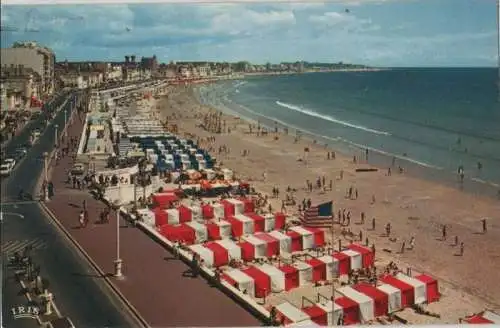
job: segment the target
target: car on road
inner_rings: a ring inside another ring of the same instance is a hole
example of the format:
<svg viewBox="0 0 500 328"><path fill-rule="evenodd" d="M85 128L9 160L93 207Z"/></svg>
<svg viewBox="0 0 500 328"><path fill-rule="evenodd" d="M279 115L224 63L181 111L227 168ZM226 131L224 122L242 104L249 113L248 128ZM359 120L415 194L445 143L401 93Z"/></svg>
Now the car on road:
<svg viewBox="0 0 500 328"><path fill-rule="evenodd" d="M20 159L26 156L28 151L25 147L21 147L17 149L16 150L15 155L16 153L16 158Z"/></svg>
<svg viewBox="0 0 500 328"><path fill-rule="evenodd" d="M3 176L7 176L11 173L15 166L16 162L13 158L8 158L4 160L0 166L0 175Z"/></svg>

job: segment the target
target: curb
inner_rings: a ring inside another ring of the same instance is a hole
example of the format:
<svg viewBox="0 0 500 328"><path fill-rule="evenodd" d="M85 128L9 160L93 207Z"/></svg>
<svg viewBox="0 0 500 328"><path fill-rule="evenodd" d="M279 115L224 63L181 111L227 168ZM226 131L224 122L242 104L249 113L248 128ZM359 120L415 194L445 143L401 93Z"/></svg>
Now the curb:
<svg viewBox="0 0 500 328"><path fill-rule="evenodd" d="M52 307L54 312L57 316L59 318L63 318L54 300L52 300ZM51 322L52 321L42 321L40 314L37 314L35 320L36 318L37 324L41 326ZM26 292L24 295L29 302L31 303L33 298L31 296L29 292ZM20 284L23 289L26 289L26 285L21 279Z"/></svg>
<svg viewBox="0 0 500 328"><path fill-rule="evenodd" d="M111 289L115 295L123 302L136 320L140 325L141 328L151 328L147 322L135 308L118 289L107 275L102 270L82 247L71 235L66 229L59 221L52 211L42 202L38 202L43 211L45 211L52 220L56 225L57 227L69 240L78 250L83 256L91 265L99 275L103 277L106 283Z"/></svg>

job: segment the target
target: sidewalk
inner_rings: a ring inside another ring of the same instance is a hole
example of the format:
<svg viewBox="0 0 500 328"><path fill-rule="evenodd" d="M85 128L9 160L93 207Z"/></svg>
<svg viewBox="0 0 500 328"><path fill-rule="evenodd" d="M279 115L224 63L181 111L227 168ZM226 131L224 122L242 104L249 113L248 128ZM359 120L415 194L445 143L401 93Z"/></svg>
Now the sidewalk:
<svg viewBox="0 0 500 328"><path fill-rule="evenodd" d="M161 246L152 240L137 228L127 227L122 219L120 234L120 256L123 261L124 280L118 281L111 278L114 285L151 326L257 326L261 323L244 309L217 289L212 287L202 278L183 277L183 273L189 269L182 261L175 259ZM52 178L55 188L55 196L47 205L70 234L102 270L106 274L112 274L116 257L116 216L112 214L109 224L102 225L94 222L99 218L99 213L105 206L96 200L88 193L72 189L65 182L68 170L73 164L70 156L62 159L53 170ZM85 200L90 219L89 225L85 228L79 228L78 215L82 208L83 199ZM75 121L68 129L68 137L80 135L84 124L75 117Z"/></svg>

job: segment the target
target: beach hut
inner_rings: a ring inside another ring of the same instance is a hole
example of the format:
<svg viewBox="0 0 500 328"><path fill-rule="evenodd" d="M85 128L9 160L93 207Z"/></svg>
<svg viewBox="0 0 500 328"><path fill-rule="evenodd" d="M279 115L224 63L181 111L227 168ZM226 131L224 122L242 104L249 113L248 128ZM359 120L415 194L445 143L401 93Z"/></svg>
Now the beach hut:
<svg viewBox="0 0 500 328"><path fill-rule="evenodd" d="M255 294L254 292L256 298L261 298L265 297L270 293L271 289L271 279L268 275L261 271L255 266L251 266L241 270L242 272L251 277L254 281L254 286Z"/></svg>
<svg viewBox="0 0 500 328"><path fill-rule="evenodd" d="M401 296L401 291L398 289L388 284L383 284L376 287L378 289L384 293L388 296L388 313L392 313L398 311L402 309Z"/></svg>
<svg viewBox="0 0 500 328"><path fill-rule="evenodd" d="M337 271L335 267L335 265L334 258L330 255L325 255L320 257L317 259L325 264L325 272L326 274L325 279L330 282L333 278L337 276Z"/></svg>
<svg viewBox="0 0 500 328"><path fill-rule="evenodd" d="M360 244L351 243L347 248L361 254L362 260L362 264L363 268L369 268L374 266L374 263L375 257L371 249L371 248L359 245Z"/></svg>
<svg viewBox="0 0 500 328"><path fill-rule="evenodd" d="M304 262L300 261L297 261L291 264L296 269L297 269L299 276L299 286L303 286L307 285L311 283L313 278L313 272L312 267L308 264Z"/></svg>
<svg viewBox="0 0 500 328"><path fill-rule="evenodd" d="M198 244L193 245L189 246L189 249L200 257L204 265L210 268L214 267L214 255L212 250L203 246L204 245Z"/></svg>
<svg viewBox="0 0 500 328"><path fill-rule="evenodd" d="M417 304L422 304L426 302L427 302L426 288L426 284L423 282L417 279L408 276L401 273L398 273L396 276L397 279L404 282L409 285L413 287L414 293L414 303Z"/></svg>
<svg viewBox="0 0 500 328"><path fill-rule="evenodd" d="M271 257L277 255L279 255L280 249L280 240L266 233L258 233L254 235L254 236L259 239L263 240L266 244L266 251L267 257Z"/></svg>
<svg viewBox="0 0 500 328"><path fill-rule="evenodd" d="M307 230L301 226L295 226L290 228L290 230L296 232L301 235L302 239L302 249L305 250L315 248L315 240L313 232Z"/></svg>
<svg viewBox="0 0 500 328"><path fill-rule="evenodd" d="M242 260L246 262L250 262L254 260L255 258L255 249L253 245L250 242L244 241L236 244L240 247L241 251Z"/></svg>
<svg viewBox="0 0 500 328"><path fill-rule="evenodd" d="M248 235L250 236L246 236L242 239L252 245L253 251L253 257L256 258L263 258L267 257L267 246L266 242L252 235Z"/></svg>
<svg viewBox="0 0 500 328"><path fill-rule="evenodd" d="M203 246L211 251L212 253L213 266L216 268L227 265L229 262L229 254L228 250L221 245L215 242L209 242L203 245Z"/></svg>
<svg viewBox="0 0 500 328"><path fill-rule="evenodd" d="M199 221L203 219L203 214L202 209L200 205L194 205L190 206L187 206L187 207L190 211L192 220Z"/></svg>
<svg viewBox="0 0 500 328"><path fill-rule="evenodd" d="M411 307L414 303L414 288L409 284L402 281L391 275L384 275L379 277L379 281L389 285L399 290L401 294L401 308Z"/></svg>
<svg viewBox="0 0 500 328"><path fill-rule="evenodd" d="M176 225L180 223L180 218L179 211L176 209L166 209L165 212L167 217L168 223L172 225Z"/></svg>
<svg viewBox="0 0 500 328"><path fill-rule="evenodd" d="M246 211L245 216L253 220L254 222L254 231L257 232L262 232L267 231L265 228L265 219L264 217L252 212L247 212Z"/></svg>
<svg viewBox="0 0 500 328"><path fill-rule="evenodd" d="M236 243L231 240L227 239L223 240L220 240L215 242L225 248L228 252L229 256L229 260L239 260L242 258L241 253L241 249Z"/></svg>
<svg viewBox="0 0 500 328"><path fill-rule="evenodd" d="M286 235L290 237L291 241L291 251L294 252L299 252L303 250L303 239L300 233L297 232L292 230L290 230L286 232Z"/></svg>
<svg viewBox="0 0 500 328"><path fill-rule="evenodd" d="M275 230L275 216L272 214L265 214L263 215L264 221L264 231L266 232L270 232L274 230Z"/></svg>
<svg viewBox="0 0 500 328"><path fill-rule="evenodd" d="M173 203L179 200L176 194L168 192L163 192L165 193L157 193L152 196L152 200L155 207L165 208L169 207Z"/></svg>
<svg viewBox="0 0 500 328"><path fill-rule="evenodd" d="M298 270L294 267L290 265L283 265L278 268L284 273L285 279L285 291L288 291L295 288L299 287L299 275Z"/></svg>
<svg viewBox="0 0 500 328"><path fill-rule="evenodd" d="M177 209L179 216L180 223L185 223L191 221L192 221L192 214L191 210L187 207L183 205L180 205Z"/></svg>
<svg viewBox="0 0 500 328"><path fill-rule="evenodd" d="M252 198L248 197L242 197L238 199L243 203L243 213L253 213L255 210L255 206ZM233 182L235 183L231 183L231 186L239 187L239 182Z"/></svg>
<svg viewBox="0 0 500 328"><path fill-rule="evenodd" d="M332 255L333 259L334 257L334 262L338 264L334 266L337 270L336 271L339 276L346 275L348 275L351 269L351 258L347 255L341 252L334 252Z"/></svg>
<svg viewBox="0 0 500 328"><path fill-rule="evenodd" d="M302 311L307 315L308 315L311 321L320 326L324 326L324 327L328 326L328 312L322 307L317 304L313 304L302 308Z"/></svg>
<svg viewBox="0 0 500 328"><path fill-rule="evenodd" d="M231 269L233 270L228 270L224 272L221 278L225 280L230 284L242 292L252 297L255 297L255 292L254 279L248 275L241 271L237 269Z"/></svg>
<svg viewBox="0 0 500 328"><path fill-rule="evenodd" d="M286 302L280 304L275 307L279 319L282 319L283 325L289 325L295 323L299 323L310 319L308 315L290 303Z"/></svg>
<svg viewBox="0 0 500 328"><path fill-rule="evenodd" d="M362 258L361 254L357 252L350 249L348 249L341 252L342 253L350 258L350 269L353 270L357 270L362 268Z"/></svg>
<svg viewBox="0 0 500 328"><path fill-rule="evenodd" d="M306 259L305 263L309 264L312 268L312 282L315 283L321 281L325 281L326 279L326 263L325 263L317 258Z"/></svg>
<svg viewBox="0 0 500 328"><path fill-rule="evenodd" d="M166 212L160 208L156 208L152 211L154 212L155 224L156 227L161 227L162 225L169 224Z"/></svg>
<svg viewBox="0 0 500 328"><path fill-rule="evenodd" d="M276 212L274 215L275 222L275 226L274 229L276 230L280 230L284 229L286 221L286 216L284 213L280 212Z"/></svg>
<svg viewBox="0 0 500 328"><path fill-rule="evenodd" d="M374 319L374 301L369 297L363 294L348 286L338 288L338 292L341 294L356 302L359 307L359 319L361 323L366 323Z"/></svg>
<svg viewBox="0 0 500 328"><path fill-rule="evenodd" d="M184 225L163 225L160 229L160 234L167 239L172 242L184 242L189 245L194 244L196 238L194 230Z"/></svg>
<svg viewBox="0 0 500 328"><path fill-rule="evenodd" d="M243 214L244 212L244 204L240 200L229 198L231 199L227 199L221 200L221 203L224 207L225 212L225 216L232 216L236 214Z"/></svg>
<svg viewBox="0 0 500 328"><path fill-rule="evenodd" d="M431 303L439 300L440 296L438 284L437 280L430 276L425 274L420 274L414 278L422 282L426 285L426 289L427 303Z"/></svg>
<svg viewBox="0 0 500 328"><path fill-rule="evenodd" d="M344 325L352 325L356 324L360 322L360 311L359 304L353 300L349 298L344 296L345 297L340 297L335 299L335 304L341 307L344 320ZM334 323L339 325L339 319Z"/></svg>
<svg viewBox="0 0 500 328"><path fill-rule="evenodd" d="M291 253L292 250L291 245L292 244L291 237L278 231L272 231L268 234L272 237L278 240L279 241L280 249L280 254L284 254Z"/></svg>
<svg viewBox="0 0 500 328"><path fill-rule="evenodd" d="M316 247L320 247L324 246L325 242L325 231L319 228L309 227L302 227L306 230L309 231L313 234L314 238L314 244Z"/></svg>
<svg viewBox="0 0 500 328"><path fill-rule="evenodd" d="M151 227L155 227L155 216L154 212L147 208L143 209L139 209L137 210L138 214L138 218L142 221L148 226Z"/></svg>
<svg viewBox="0 0 500 328"><path fill-rule="evenodd" d="M280 270L276 267L272 265L268 264L263 264L259 266L258 265L258 269L266 274L270 277L271 283L271 291L275 293L277 293L281 292L285 290L285 276L284 272Z"/></svg>
<svg viewBox="0 0 500 328"><path fill-rule="evenodd" d="M366 283L361 283L352 286L352 288L361 293L369 297L373 300L374 308L374 316L379 317L387 315L389 312L389 305L388 307L389 300L388 295L382 291L371 285Z"/></svg>
<svg viewBox="0 0 500 328"><path fill-rule="evenodd" d="M208 237L211 240L215 240L226 239L231 238L232 232L232 226L228 221L224 220L215 220L208 222L206 225L207 229Z"/></svg>
<svg viewBox="0 0 500 328"><path fill-rule="evenodd" d="M208 233L206 225L200 223L195 221L190 221L192 222L186 222L185 225L192 229L195 233L196 238L194 242L200 243L204 242L208 240Z"/></svg>
<svg viewBox="0 0 500 328"><path fill-rule="evenodd" d="M236 215L232 216L233 218L240 222L243 235L254 234L254 221L245 215L243 214L234 214Z"/></svg>

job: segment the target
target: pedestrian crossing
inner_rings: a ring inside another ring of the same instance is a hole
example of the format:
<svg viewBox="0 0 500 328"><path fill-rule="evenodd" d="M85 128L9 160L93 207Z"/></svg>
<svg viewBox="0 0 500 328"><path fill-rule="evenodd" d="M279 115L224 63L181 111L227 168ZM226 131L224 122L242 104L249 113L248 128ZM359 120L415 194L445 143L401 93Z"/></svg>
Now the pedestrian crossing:
<svg viewBox="0 0 500 328"><path fill-rule="evenodd" d="M34 238L36 239L15 240L3 242L1 246L2 250L2 254L7 255L11 255L17 252L22 253L27 246L31 246L33 251L43 249L47 247L47 243L44 239L40 238Z"/></svg>

